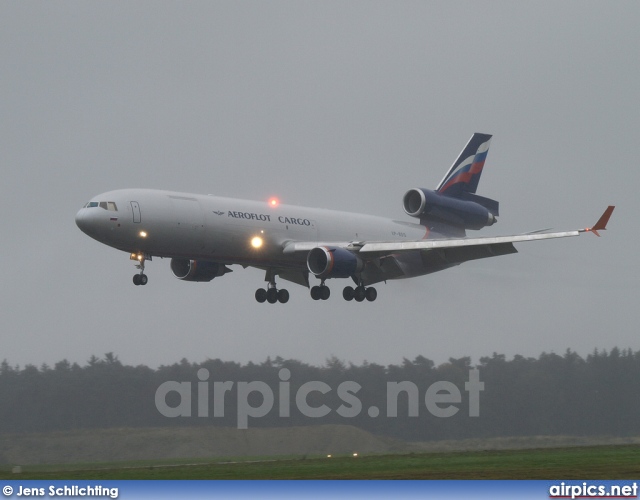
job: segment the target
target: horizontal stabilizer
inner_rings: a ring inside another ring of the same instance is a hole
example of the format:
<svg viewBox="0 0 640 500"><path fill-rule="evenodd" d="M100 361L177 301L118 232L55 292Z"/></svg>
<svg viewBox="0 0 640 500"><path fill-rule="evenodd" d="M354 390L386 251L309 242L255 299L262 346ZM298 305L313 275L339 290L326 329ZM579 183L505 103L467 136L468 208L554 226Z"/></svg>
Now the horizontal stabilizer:
<svg viewBox="0 0 640 500"><path fill-rule="evenodd" d="M491 214L495 216L499 216L499 202L495 200L484 197L478 195L464 192L461 196L462 200L474 202L482 206L488 210Z"/></svg>

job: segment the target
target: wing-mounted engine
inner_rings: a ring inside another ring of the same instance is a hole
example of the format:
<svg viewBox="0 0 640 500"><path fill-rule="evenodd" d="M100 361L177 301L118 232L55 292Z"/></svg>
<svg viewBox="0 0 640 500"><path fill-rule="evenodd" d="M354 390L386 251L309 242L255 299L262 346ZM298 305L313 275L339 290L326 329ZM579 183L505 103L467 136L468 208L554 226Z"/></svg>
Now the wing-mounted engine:
<svg viewBox="0 0 640 500"><path fill-rule="evenodd" d="M420 222L439 222L466 229L480 229L484 227L493 225L497 221L498 209L498 202L493 200L469 193L464 193L462 198L455 198L430 190L422 188L414 188L406 192L403 198L403 206L406 213L410 216L420 218Z"/></svg>
<svg viewBox="0 0 640 500"><path fill-rule="evenodd" d="M208 282L233 270L220 263L205 261L200 261L185 259L180 259L172 258L170 266L175 277L181 280L195 282Z"/></svg>
<svg viewBox="0 0 640 500"><path fill-rule="evenodd" d="M319 246L312 249L307 256L307 265L310 272L319 278L346 278L358 273L363 269L363 261L356 255L350 251L343 248Z"/></svg>

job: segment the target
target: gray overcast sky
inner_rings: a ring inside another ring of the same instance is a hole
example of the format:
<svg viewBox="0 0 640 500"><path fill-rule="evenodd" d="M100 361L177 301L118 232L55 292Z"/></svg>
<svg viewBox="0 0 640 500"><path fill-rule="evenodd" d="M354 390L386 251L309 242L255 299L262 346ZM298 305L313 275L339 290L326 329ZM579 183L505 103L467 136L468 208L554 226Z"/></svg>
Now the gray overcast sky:
<svg viewBox="0 0 640 500"><path fill-rule="evenodd" d="M640 123L640 2L330 2L6 2L0 2L0 157L2 201L0 355L12 364L52 364L64 358L83 365L90 356L113 351L125 363L155 366L186 358L197 362L212 358L256 363L277 355L319 365L332 355L351 362L397 363L420 354L441 363L452 357L490 355L494 352L532 356L572 348L584 356L596 348L640 348L638 292L638 151ZM148 264L149 286L132 286L133 266L127 255L93 241L75 227L74 214L92 196L115 188L147 187L257 199L277 194L284 202L387 216L409 221L400 204L404 191L415 186L434 188L473 132L495 134L478 193L501 201L499 224L479 234L510 234L543 228L572 229L593 224L608 204L618 205L605 235L517 245L520 254L470 263L430 276L381 285L376 303L345 303L339 295L344 282L332 283L333 294L328 302L313 302L305 289L291 285L288 305L257 304L252 294L263 282L263 272L234 266L235 272L208 284L179 282L172 276L167 259Z"/></svg>

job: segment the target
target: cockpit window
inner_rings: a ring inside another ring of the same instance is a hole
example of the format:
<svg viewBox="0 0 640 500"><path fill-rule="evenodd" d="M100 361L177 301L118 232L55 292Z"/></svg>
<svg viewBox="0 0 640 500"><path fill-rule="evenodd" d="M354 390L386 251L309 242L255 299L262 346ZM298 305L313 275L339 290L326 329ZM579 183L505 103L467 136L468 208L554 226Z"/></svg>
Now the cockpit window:
<svg viewBox="0 0 640 500"><path fill-rule="evenodd" d="M90 208L99 207L106 210L111 211L118 211L116 203L114 202L108 201L110 202L89 202L85 204L83 208Z"/></svg>

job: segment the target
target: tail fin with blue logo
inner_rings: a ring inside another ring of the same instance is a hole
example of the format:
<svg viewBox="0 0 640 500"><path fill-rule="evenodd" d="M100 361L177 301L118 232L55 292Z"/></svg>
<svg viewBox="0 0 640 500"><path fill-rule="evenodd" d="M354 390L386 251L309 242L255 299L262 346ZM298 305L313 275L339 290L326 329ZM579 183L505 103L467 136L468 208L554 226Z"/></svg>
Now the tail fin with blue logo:
<svg viewBox="0 0 640 500"><path fill-rule="evenodd" d="M449 197L476 202L491 211L494 215L498 216L498 202L475 194L480 180L492 136L488 134L475 133L471 138L438 186L436 192Z"/></svg>

